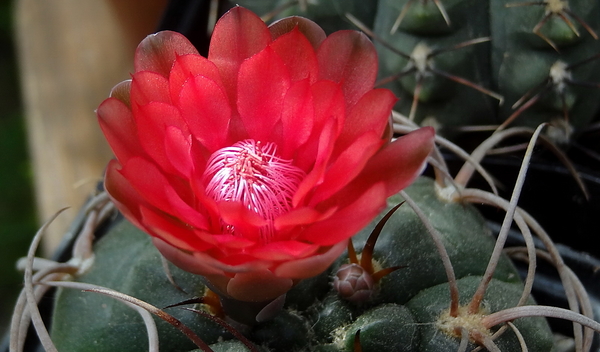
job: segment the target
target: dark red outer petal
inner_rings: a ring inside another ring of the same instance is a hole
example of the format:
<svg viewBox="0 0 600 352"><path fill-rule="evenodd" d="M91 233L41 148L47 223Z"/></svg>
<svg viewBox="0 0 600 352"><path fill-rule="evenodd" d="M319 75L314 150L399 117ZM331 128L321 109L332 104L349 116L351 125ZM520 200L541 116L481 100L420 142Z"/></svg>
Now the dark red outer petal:
<svg viewBox="0 0 600 352"><path fill-rule="evenodd" d="M114 86L111 90L109 96L117 99L121 101L130 109L131 109L130 97L130 93L132 80L130 79L121 82Z"/></svg>
<svg viewBox="0 0 600 352"><path fill-rule="evenodd" d="M188 54L198 54L196 48L190 43L186 37L179 33L171 31L163 31L147 36L138 46L135 53L134 62L135 71L150 71L158 73L167 78L169 77L169 73L177 56Z"/></svg>
<svg viewBox="0 0 600 352"><path fill-rule="evenodd" d="M120 172L122 166L118 161L113 159L108 163L105 176L104 186L110 197L122 214L131 222L140 229L147 231L142 223L142 218L140 210L140 205L147 203L133 187L130 183Z"/></svg>
<svg viewBox="0 0 600 352"><path fill-rule="evenodd" d="M138 155L144 155L145 153L141 147L138 137L138 131L132 113L124 103L116 98L111 97L103 101L96 111L100 126L107 140L115 155L120 161L124 163L132 157Z"/></svg>
<svg viewBox="0 0 600 352"><path fill-rule="evenodd" d="M153 209L146 207L141 207L141 212L144 224L149 230L152 235L159 238L180 249L188 251L204 251L214 246L202 241L197 237L192 229L186 225L165 214L158 212Z"/></svg>
<svg viewBox="0 0 600 352"><path fill-rule="evenodd" d="M308 78L311 84L315 82L318 76L318 63L315 51L306 37L295 27L292 31L281 36L269 45L277 54L282 60L289 71L291 80L296 81Z"/></svg>
<svg viewBox="0 0 600 352"><path fill-rule="evenodd" d="M269 26L269 30L271 33L273 41L274 40L283 35L290 32L294 29L298 29L308 40L315 51L326 38L326 34L320 26L311 20L303 17L295 16L290 16L277 21L273 23Z"/></svg>
<svg viewBox="0 0 600 352"><path fill-rule="evenodd" d="M244 8L238 6L233 8L223 15L217 23L214 28L209 49L208 59L218 67L229 98L229 102L237 102L237 83L239 68L243 61L264 49L271 41L271 35L264 22L254 13Z"/></svg>
<svg viewBox="0 0 600 352"><path fill-rule="evenodd" d="M199 55L190 55L178 56L169 75L169 88L172 102L178 102L181 90L186 82L196 76L203 76L214 82L224 91L225 91L218 68L211 62L207 59Z"/></svg>
<svg viewBox="0 0 600 352"><path fill-rule="evenodd" d="M367 92L372 89L377 75L378 65L377 53L371 41L362 33L350 30L344 30L335 32L328 36L318 49L317 56L319 64L319 78L330 80L341 83L346 99L347 107L351 107Z"/></svg>
<svg viewBox="0 0 600 352"><path fill-rule="evenodd" d="M142 71L133 75L131 87L131 94L130 98L132 103L132 110L136 113L136 108L141 105L146 105L152 102L161 102L171 104L168 79L157 73L149 71Z"/></svg>

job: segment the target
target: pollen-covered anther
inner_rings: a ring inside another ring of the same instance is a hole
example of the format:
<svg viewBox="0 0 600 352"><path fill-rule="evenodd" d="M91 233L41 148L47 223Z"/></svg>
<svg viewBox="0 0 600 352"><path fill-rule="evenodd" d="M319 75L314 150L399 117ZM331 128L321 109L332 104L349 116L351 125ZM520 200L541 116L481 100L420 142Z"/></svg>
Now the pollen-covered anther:
<svg viewBox="0 0 600 352"><path fill-rule="evenodd" d="M203 176L207 195L217 201L224 201L239 202L265 219L269 223L261 231L262 240L267 242L273 233L272 222L274 218L291 210L291 200L305 174L303 170L293 165L291 160L283 159L277 155L277 146L273 143L265 143L249 139L218 150L211 155ZM235 230L231 225L223 224L223 230L235 234Z"/></svg>

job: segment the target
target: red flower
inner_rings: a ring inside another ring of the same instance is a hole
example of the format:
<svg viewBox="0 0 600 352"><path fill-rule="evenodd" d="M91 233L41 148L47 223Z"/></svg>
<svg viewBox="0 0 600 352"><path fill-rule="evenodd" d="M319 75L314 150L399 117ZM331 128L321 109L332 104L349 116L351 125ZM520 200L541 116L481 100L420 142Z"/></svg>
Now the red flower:
<svg viewBox="0 0 600 352"><path fill-rule="evenodd" d="M208 57L203 58L181 34L166 31L151 35L141 42L135 54L135 72L130 80L118 84L97 111L101 127L117 158L109 163L105 181L106 189L125 217L152 236L155 244L167 259L186 270L205 276L219 293L242 301L265 301L283 294L300 279L314 276L325 270L343 251L349 238L371 221L385 206L387 197L401 190L417 177L432 147L433 129L424 128L389 143L389 116L396 99L387 89L373 89L377 71L377 56L372 43L358 31L339 31L327 37L321 28L305 18L288 18L267 27L253 12L237 6L222 17L215 27Z"/></svg>

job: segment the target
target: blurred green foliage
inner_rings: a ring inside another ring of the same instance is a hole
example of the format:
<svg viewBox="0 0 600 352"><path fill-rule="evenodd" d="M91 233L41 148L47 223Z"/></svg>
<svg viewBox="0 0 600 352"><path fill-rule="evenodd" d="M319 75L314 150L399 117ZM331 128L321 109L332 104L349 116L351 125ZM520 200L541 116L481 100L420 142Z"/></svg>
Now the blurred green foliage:
<svg viewBox="0 0 600 352"><path fill-rule="evenodd" d="M13 38L12 9L13 2L9 0L0 0L0 333L6 331L15 299L22 285L22 276L15 268L15 261L26 253L29 242L37 228L36 218L34 210L31 171L27 152L25 126L21 104L18 75Z"/></svg>

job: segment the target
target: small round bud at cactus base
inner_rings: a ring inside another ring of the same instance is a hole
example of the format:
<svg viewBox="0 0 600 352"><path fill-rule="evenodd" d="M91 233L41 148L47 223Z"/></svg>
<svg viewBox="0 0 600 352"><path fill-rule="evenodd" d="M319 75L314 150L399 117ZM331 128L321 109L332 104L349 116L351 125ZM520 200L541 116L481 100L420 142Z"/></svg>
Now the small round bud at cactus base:
<svg viewBox="0 0 600 352"><path fill-rule="evenodd" d="M376 282L370 273L365 270L362 266L353 263L351 264L343 264L338 270L334 278L334 287L338 292L340 296L349 301L355 303L365 302L371 298L376 288Z"/></svg>

